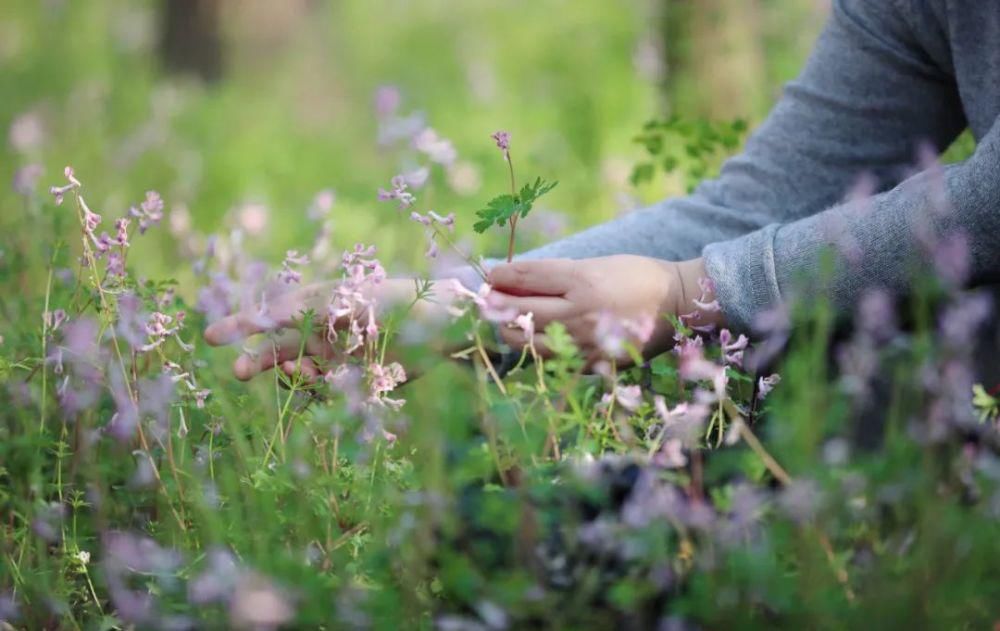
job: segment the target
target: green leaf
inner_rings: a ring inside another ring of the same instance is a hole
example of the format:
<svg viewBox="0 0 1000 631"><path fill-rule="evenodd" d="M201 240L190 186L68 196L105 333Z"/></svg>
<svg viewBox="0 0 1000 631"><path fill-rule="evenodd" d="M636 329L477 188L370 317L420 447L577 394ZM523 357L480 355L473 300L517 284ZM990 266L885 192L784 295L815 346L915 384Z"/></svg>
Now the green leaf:
<svg viewBox="0 0 1000 631"><path fill-rule="evenodd" d="M523 219L530 211L535 201L550 191L556 186L558 182L546 182L540 178L536 178L535 183L524 185L518 195L517 200L517 211Z"/></svg>
<svg viewBox="0 0 1000 631"><path fill-rule="evenodd" d="M655 168L653 164L647 163L643 163L635 166L630 177L631 182L635 187L642 183L651 181L655 173Z"/></svg>
<svg viewBox="0 0 1000 631"><path fill-rule="evenodd" d="M482 219L473 225L473 229L478 233L482 233L494 225L503 226L517 211L517 201L511 194L505 194L494 198L488 202L487 207L476 212L476 215Z"/></svg>
<svg viewBox="0 0 1000 631"><path fill-rule="evenodd" d="M494 225L503 226L515 216L525 217L531 210L535 201L555 187L557 182L546 182L539 177L534 182L523 186L516 197L508 194L498 196L488 202L487 207L476 212L480 220L473 225L473 229L481 234Z"/></svg>

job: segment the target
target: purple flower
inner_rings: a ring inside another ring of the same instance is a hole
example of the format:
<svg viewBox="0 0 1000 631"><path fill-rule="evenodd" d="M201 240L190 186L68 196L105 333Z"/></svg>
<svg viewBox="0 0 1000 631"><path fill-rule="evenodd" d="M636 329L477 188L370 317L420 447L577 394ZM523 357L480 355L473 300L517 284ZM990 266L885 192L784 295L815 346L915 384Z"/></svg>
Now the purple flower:
<svg viewBox="0 0 1000 631"><path fill-rule="evenodd" d="M125 278L126 274L123 258L119 252L111 251L108 255L106 270L109 277Z"/></svg>
<svg viewBox="0 0 1000 631"><path fill-rule="evenodd" d="M724 363L742 367L743 352L747 347L749 340L745 335L740 334L738 338L733 340L732 333L727 329L721 329L719 337Z"/></svg>
<svg viewBox="0 0 1000 631"><path fill-rule="evenodd" d="M794 480L782 490L778 498L778 505L787 516L799 523L803 523L812 520L819 510L821 497L816 483L810 480Z"/></svg>
<svg viewBox="0 0 1000 631"><path fill-rule="evenodd" d="M993 306L991 296L984 292L962 294L944 312L941 318L940 329L946 343L955 348L967 348L971 345L974 335L992 313Z"/></svg>
<svg viewBox="0 0 1000 631"><path fill-rule="evenodd" d="M395 114L401 103L401 95L398 87L391 85L383 85L376 89L374 101L375 103L375 111L378 118L383 119Z"/></svg>
<svg viewBox="0 0 1000 631"><path fill-rule="evenodd" d="M77 187L71 184L68 184L63 186L53 186L49 189L54 198L54 200L57 206L62 205L64 199L64 195Z"/></svg>
<svg viewBox="0 0 1000 631"><path fill-rule="evenodd" d="M407 191L408 186L405 179L402 175L398 175L391 178L391 190L379 189L378 194L379 201L397 200L400 209L405 209L410 207L417 199Z"/></svg>
<svg viewBox="0 0 1000 631"><path fill-rule="evenodd" d="M295 284L301 282L302 274L293 268L293 265L298 266L307 265L309 262L309 256L300 254L295 250L289 250L286 253L282 271L278 274L279 280L287 284Z"/></svg>
<svg viewBox="0 0 1000 631"><path fill-rule="evenodd" d="M215 274L208 285L202 287L199 292L196 308L199 312L204 313L209 322L213 322L230 314L233 301L234 289L232 280L224 274Z"/></svg>
<svg viewBox="0 0 1000 631"><path fill-rule="evenodd" d="M496 131L490 137L496 142L496 146L503 152L505 159L509 160L509 151L511 136L509 132L505 131Z"/></svg>
<svg viewBox="0 0 1000 631"><path fill-rule="evenodd" d="M454 231L455 221L455 215L453 212L444 217L440 216L432 210L428 212L429 217L437 224L441 225L449 229L450 231Z"/></svg>
<svg viewBox="0 0 1000 631"><path fill-rule="evenodd" d="M453 164L457 157L457 152L452 143L448 140L439 136L436 131L428 127L415 135L412 141L414 148L422 153L426 154L431 161L440 164L447 166Z"/></svg>
<svg viewBox="0 0 1000 631"><path fill-rule="evenodd" d="M122 531L109 531L103 537L105 563L110 573L131 572L154 575L166 575L177 569L182 561L181 555L175 550L162 547L151 538Z"/></svg>
<svg viewBox="0 0 1000 631"><path fill-rule="evenodd" d="M336 199L335 193L332 190L326 189L317 193L307 213L310 220L317 221L327 217L332 209Z"/></svg>
<svg viewBox="0 0 1000 631"><path fill-rule="evenodd" d="M43 314L43 318L46 330L51 334L56 331L67 318L66 311L60 308L55 310L56 311L48 312L48 311Z"/></svg>
<svg viewBox="0 0 1000 631"><path fill-rule="evenodd" d="M424 254L425 257L429 259L434 259L438 256L439 252L439 248L437 243L432 236L429 240L428 247Z"/></svg>
<svg viewBox="0 0 1000 631"><path fill-rule="evenodd" d="M635 412L643 401L642 390L640 386L636 385L616 385L611 393L607 393L603 395L600 405L606 409L609 404L613 401L617 403L620 407L629 412Z"/></svg>
<svg viewBox="0 0 1000 631"><path fill-rule="evenodd" d="M294 616L294 610L287 595L262 576L246 573L238 583L229 603L229 620L235 628L276 629L288 623Z"/></svg>
<svg viewBox="0 0 1000 631"><path fill-rule="evenodd" d="M660 429L660 438L665 440L678 439L682 444L691 448L695 447L711 411L707 403L699 400L678 403L675 407L668 409L664 398L657 394L654 398L654 409L661 422Z"/></svg>
<svg viewBox="0 0 1000 631"><path fill-rule="evenodd" d="M407 172L403 174L404 181L413 189L421 189L427 182L430 175L430 169L425 166Z"/></svg>
<svg viewBox="0 0 1000 631"><path fill-rule="evenodd" d="M125 247L129 247L128 236L128 226L130 222L129 218L122 217L115 221L116 232L115 243L120 246Z"/></svg>
<svg viewBox="0 0 1000 631"><path fill-rule="evenodd" d="M41 508L31 523L31 527L33 532L48 543L54 543L60 540L61 535L60 530L61 524L66 515L66 509L64 505L53 502Z"/></svg>
<svg viewBox="0 0 1000 631"><path fill-rule="evenodd" d="M934 266L941 279L954 286L962 285L968 278L970 265L970 256L968 238L963 232L955 232L936 239L931 245L931 254Z"/></svg>
<svg viewBox="0 0 1000 631"><path fill-rule="evenodd" d="M671 438L664 441L659 451L652 458L653 463L664 468L680 468L686 466L688 461L686 456L683 451L683 444L681 440L675 438Z"/></svg>
<svg viewBox="0 0 1000 631"><path fill-rule="evenodd" d="M883 289L877 288L866 291L863 295L858 305L858 324L862 333L878 340L884 340L890 338L895 332L897 327L895 309L891 295Z"/></svg>
<svg viewBox="0 0 1000 631"><path fill-rule="evenodd" d="M767 396L780 381L781 378L779 374L775 373L765 377L759 377L758 382L758 389L757 398L762 400Z"/></svg>
<svg viewBox="0 0 1000 631"><path fill-rule="evenodd" d="M147 191L145 199L140 205L139 209L132 207L129 211L131 215L139 220L139 229L141 234L145 233L149 226L159 224L163 216L164 204L159 194L155 191Z"/></svg>
<svg viewBox="0 0 1000 631"><path fill-rule="evenodd" d="M33 195L37 187L37 183L44 171L43 167L38 164L29 164L15 171L13 179L13 189L18 194L27 197Z"/></svg>
<svg viewBox="0 0 1000 631"><path fill-rule="evenodd" d="M18 604L12 593L4 592L0 594L0 622L5 623L14 623L19 617L19 609Z"/></svg>
<svg viewBox="0 0 1000 631"><path fill-rule="evenodd" d="M10 145L16 152L27 153L40 147L44 143L46 136L45 123L39 111L28 111L16 117L11 124L8 134L8 138Z"/></svg>
<svg viewBox="0 0 1000 631"><path fill-rule="evenodd" d="M232 595L240 578L244 572L231 552L224 548L216 547L208 550L206 554L207 564L204 570L188 582L188 597L190 602L196 605L201 605L216 602L228 602Z"/></svg>

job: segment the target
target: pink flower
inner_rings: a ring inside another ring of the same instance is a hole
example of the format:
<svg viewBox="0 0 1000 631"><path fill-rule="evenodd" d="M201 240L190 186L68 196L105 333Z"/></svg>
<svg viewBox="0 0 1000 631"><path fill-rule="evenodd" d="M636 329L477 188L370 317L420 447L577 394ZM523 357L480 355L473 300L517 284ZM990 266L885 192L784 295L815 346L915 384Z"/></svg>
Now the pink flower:
<svg viewBox="0 0 1000 631"><path fill-rule="evenodd" d="M595 337L598 341L601 350L608 358L619 359L625 356L628 344L641 351L650 338L655 328L655 318L647 313L636 320L624 319L609 311L603 311L598 317L595 327Z"/></svg>
<svg viewBox="0 0 1000 631"><path fill-rule="evenodd" d="M931 248L931 253L933 264L941 279L952 285L961 285L968 279L970 264L969 240L963 232L954 232L933 241Z"/></svg>
<svg viewBox="0 0 1000 631"><path fill-rule="evenodd" d="M694 446L702 432L703 427L711 412L706 397L699 395L695 397L695 401L678 403L675 407L668 409L664 398L658 394L654 398L654 409L657 415L662 422L662 437L666 439L676 438L686 445Z"/></svg>
<svg viewBox="0 0 1000 631"><path fill-rule="evenodd" d="M477 291L473 292L465 287L460 281L452 278L452 288L457 297L467 299L479 309L480 315L483 319L493 322L508 322L514 319L518 314L517 310L513 308L503 308L490 298L492 287L486 283L482 283ZM463 315L466 310L456 305L451 305L448 309L450 313L456 317Z"/></svg>
<svg viewBox="0 0 1000 631"><path fill-rule="evenodd" d="M282 264L283 268L278 275L279 280L287 284L292 284L301 282L302 274L298 271L293 269L293 265L307 265L309 261L308 255L301 255L295 250L290 250L286 252L286 257Z"/></svg>
<svg viewBox="0 0 1000 631"><path fill-rule="evenodd" d="M725 388L728 381L725 366L720 366L705 358L702 347L694 344L686 344L681 348L679 373L682 378L689 381L712 381L717 397L722 398L725 394Z"/></svg>
<svg viewBox="0 0 1000 631"><path fill-rule="evenodd" d="M294 618L295 612L290 600L286 594L262 576L249 573L245 573L238 583L229 601L229 621L232 627L250 629L277 629L284 626Z"/></svg>
<svg viewBox="0 0 1000 631"><path fill-rule="evenodd" d="M128 230L129 220L130 219L122 217L115 221L116 231L115 243L123 247L129 247L127 228Z"/></svg>
<svg viewBox="0 0 1000 631"><path fill-rule="evenodd" d="M38 164L29 164L19 169L14 173L13 182L14 191L18 194L26 197L31 195L36 191L37 182L40 178L43 172L43 167Z"/></svg>
<svg viewBox="0 0 1000 631"><path fill-rule="evenodd" d="M518 315L513 322L515 326L523 331L528 342L531 343L534 337L535 331L535 327L533 319L533 313L529 312L529 313Z"/></svg>
<svg viewBox="0 0 1000 631"><path fill-rule="evenodd" d="M653 457L653 462L658 465L667 468L680 468L685 466L688 461L686 456L683 451L683 443L678 439L667 439L663 444L661 448Z"/></svg>
<svg viewBox="0 0 1000 631"><path fill-rule="evenodd" d="M638 407L642 404L643 400L641 387L637 385L621 386L623 385L616 385L611 393L606 393L602 398L600 405L605 409L613 401L629 412L635 412Z"/></svg>
<svg viewBox="0 0 1000 631"><path fill-rule="evenodd" d="M709 278L699 278L698 282L701 294L698 299L693 300L694 305L700 310L704 312L717 312L722 310L718 302L714 297L715 289L714 282ZM712 297L711 301L708 297Z"/></svg>
<svg viewBox="0 0 1000 631"><path fill-rule="evenodd" d="M68 166L64 170L64 174L69 183L60 187L54 186L50 187L50 192L54 197L56 205L61 205L65 194L81 187L81 183L75 178L73 168Z"/></svg>
<svg viewBox="0 0 1000 631"><path fill-rule="evenodd" d="M433 129L428 127L415 135L412 142L415 149L427 155L429 159L433 162L447 166L453 163L457 157L457 152L452 143L448 140L439 136L437 132Z"/></svg>
<svg viewBox="0 0 1000 631"><path fill-rule="evenodd" d="M428 211L429 218L434 221L434 222L447 228L452 231L454 231L455 219L455 215L453 212L444 217L439 215L433 211Z"/></svg>
<svg viewBox="0 0 1000 631"><path fill-rule="evenodd" d="M386 366L374 363L369 366L371 392L373 397L378 397L392 391L400 384L405 382L407 378L403 368L398 362L394 362Z"/></svg>
<svg viewBox="0 0 1000 631"><path fill-rule="evenodd" d="M748 338L742 334L734 341L731 333L727 328L720 331L720 343L722 350L724 363L742 367L743 354L748 345Z"/></svg>
<svg viewBox="0 0 1000 631"><path fill-rule="evenodd" d="M194 392L193 394L195 398L197 408L202 409L205 407L206 400L211 394L211 389L202 389Z"/></svg>
<svg viewBox="0 0 1000 631"><path fill-rule="evenodd" d="M439 252L438 244L437 243L432 236L429 240L428 247L424 254L425 257L429 259L434 259L438 256Z"/></svg>
<svg viewBox="0 0 1000 631"><path fill-rule="evenodd" d="M505 158L509 160L509 151L511 135L506 131L498 131L491 134L491 138L496 142L496 146L503 152Z"/></svg>
<svg viewBox="0 0 1000 631"><path fill-rule="evenodd" d="M419 213L413 210L410 215L410 219L425 226L430 226L432 222L430 218Z"/></svg>
<svg viewBox="0 0 1000 631"><path fill-rule="evenodd" d="M164 204L159 194L155 191L147 191L145 199L137 210L134 206L129 209L129 214L139 220L139 226L140 234L144 234L149 226L158 224L162 220L163 214Z"/></svg>
<svg viewBox="0 0 1000 631"><path fill-rule="evenodd" d="M310 220L317 221L327 217L332 209L336 199L335 193L332 190L326 189L317 193L308 211L307 215Z"/></svg>
<svg viewBox="0 0 1000 631"><path fill-rule="evenodd" d="M237 221L240 227L249 235L260 235L265 229L268 222L268 210L263 204L255 203L248 203L240 207L237 212Z"/></svg>
<svg viewBox="0 0 1000 631"><path fill-rule="evenodd" d="M779 374L775 373L765 377L760 377L758 380L758 390L757 399L764 399L780 381L781 378Z"/></svg>
<svg viewBox="0 0 1000 631"><path fill-rule="evenodd" d="M124 261L120 253L112 250L108 255L107 263L106 267L108 275L112 277L123 278L126 276Z"/></svg>
<svg viewBox="0 0 1000 631"><path fill-rule="evenodd" d="M391 178L391 190L379 189L377 198L381 201L397 200L400 209L405 209L410 207L417 199L407 191L408 185L405 179L402 175L398 175Z"/></svg>
<svg viewBox="0 0 1000 631"><path fill-rule="evenodd" d="M57 330L64 321L66 321L67 317L65 310L61 309L57 309L52 312L47 311L43 314L43 318L46 330L51 333Z"/></svg>
<svg viewBox="0 0 1000 631"><path fill-rule="evenodd" d="M375 103L375 111L378 118L386 118L394 114L398 109L401 103L401 95L398 87L391 85L383 85L376 89L374 101Z"/></svg>
<svg viewBox="0 0 1000 631"><path fill-rule="evenodd" d="M426 166L404 173L403 176L404 180L408 186L414 189L421 189L427 182L430 175L430 169Z"/></svg>
<svg viewBox="0 0 1000 631"><path fill-rule="evenodd" d="M26 153L39 148L45 141L46 133L44 121L41 115L36 111L30 111L17 116L10 125L8 136L11 147L17 152Z"/></svg>

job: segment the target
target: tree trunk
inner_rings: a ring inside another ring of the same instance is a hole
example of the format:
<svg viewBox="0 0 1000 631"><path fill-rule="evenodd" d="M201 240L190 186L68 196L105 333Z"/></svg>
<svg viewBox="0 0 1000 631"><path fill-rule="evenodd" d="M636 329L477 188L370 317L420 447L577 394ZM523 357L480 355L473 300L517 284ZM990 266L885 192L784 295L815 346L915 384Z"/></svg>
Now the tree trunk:
<svg viewBox="0 0 1000 631"><path fill-rule="evenodd" d="M195 75L208 83L221 79L223 72L223 47L221 29L221 0L161 0L161 57L164 67L170 72Z"/></svg>

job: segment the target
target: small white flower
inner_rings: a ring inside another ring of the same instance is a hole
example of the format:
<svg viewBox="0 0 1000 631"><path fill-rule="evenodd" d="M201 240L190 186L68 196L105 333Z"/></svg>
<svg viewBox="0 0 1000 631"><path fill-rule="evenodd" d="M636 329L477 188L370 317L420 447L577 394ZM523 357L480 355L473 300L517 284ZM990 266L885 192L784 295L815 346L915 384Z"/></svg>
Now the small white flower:
<svg viewBox="0 0 1000 631"><path fill-rule="evenodd" d="M89 552L84 550L80 550L82 551L77 552L75 556L80 563L85 566L89 564L91 556Z"/></svg>

